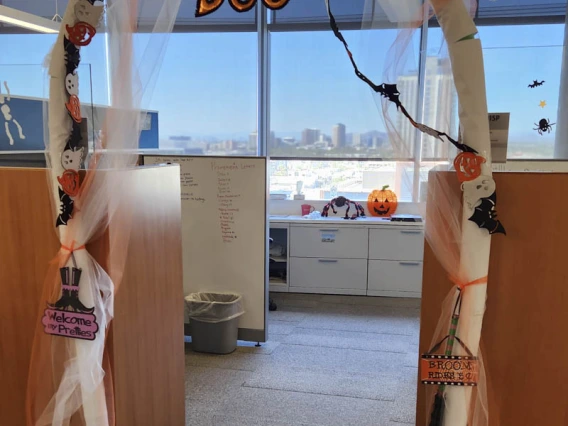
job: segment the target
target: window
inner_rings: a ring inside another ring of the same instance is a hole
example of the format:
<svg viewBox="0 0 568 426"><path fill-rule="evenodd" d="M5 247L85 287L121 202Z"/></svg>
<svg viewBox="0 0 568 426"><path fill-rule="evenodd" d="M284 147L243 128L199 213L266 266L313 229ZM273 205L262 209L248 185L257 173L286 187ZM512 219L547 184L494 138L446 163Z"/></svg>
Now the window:
<svg viewBox="0 0 568 426"><path fill-rule="evenodd" d="M509 135L507 155L508 159L554 159L554 148L556 137L556 129L554 125L550 133L544 131L542 135L535 130L542 118L558 124L559 93L561 77L565 24L548 24L479 26L479 36L482 41L489 112L500 113L510 113ZM457 115L457 96L451 81L447 89L452 93L446 95L454 98L448 111L437 111L425 104L425 124L444 127L443 123L436 122L436 120L449 120L446 126L450 133L456 135L459 122ZM428 55L435 55L439 50L442 37L440 28L430 28L428 36ZM423 142L422 158L447 158L446 153L437 153L432 150L436 143L429 137ZM448 68L427 66L426 72L429 77L441 79ZM527 86L535 80L546 81L543 86L533 89ZM448 81L452 79L449 73Z"/></svg>
<svg viewBox="0 0 568 426"><path fill-rule="evenodd" d="M271 160L271 191L285 193L290 199L300 180L307 198L327 199L341 192L361 201L371 189L388 184L396 190L402 200L419 200L429 169L445 163L456 154L454 147L417 132L403 115L393 110L390 119L399 136L391 138L384 124L380 97L355 76L345 50L330 29L324 0L292 1L282 10L270 11L263 6L241 14L234 11L226 1L215 13L201 18L194 18L196 0L183 0L149 107L156 117L149 125L156 130L159 149L195 155L256 155L265 145ZM566 0L525 0L505 1L480 0L476 19L484 51L489 112L510 112L509 159L553 158L557 138L560 83L564 49ZM397 83L404 104L415 119L458 138L458 100L453 83L449 58L443 54L441 32L433 18L427 31L427 50L420 56L421 30L416 31L408 54L398 66ZM381 82L397 30L376 3L366 0L332 1L333 12L361 71L377 84ZM0 80L7 80L14 95L43 97L47 91L40 64L56 37L52 35L0 34L3 51ZM82 101L106 106L109 100L106 70L106 39L101 35L82 54L82 72L90 75L81 79ZM140 3L138 46L142 46L159 3L148 1ZM3 4L50 18L55 11L48 3L5 0ZM534 128L544 119L554 124L550 133L539 134ZM260 123L269 125L266 140L257 130ZM547 82L535 90L527 87L534 79ZM258 102L266 88L269 105ZM259 63L267 67L259 79ZM369 25L369 12L375 13L373 25ZM268 43L266 52L259 41Z"/></svg>
<svg viewBox="0 0 568 426"><path fill-rule="evenodd" d="M160 149L171 150L182 153L202 155L256 155L257 151L256 123L257 119L257 35L253 32L215 32L211 33L172 33L149 109L158 111L159 121Z"/></svg>
<svg viewBox="0 0 568 426"><path fill-rule="evenodd" d="M291 3L285 8L272 14L268 28L270 32L270 134L268 142L268 152L271 158L271 192L284 193L292 199L298 181L303 182L303 191L307 199L322 200L344 195L356 200L365 200L372 189L386 185L396 189L401 199L411 201L414 169L413 161L416 141L415 130L403 117L393 113L394 124L400 134L400 143L394 143L389 138L384 122L380 100L365 83L357 78L343 46L330 29L325 3L321 1L307 0L301 6ZM384 28L364 30L365 1L358 0L349 3L333 2L333 11L339 26L347 41L360 69L373 81L381 84L389 49L397 35L397 30L385 19ZM416 106L418 99L418 54L411 54L404 65L405 71L398 82L405 104ZM420 37L415 37L414 46L418 47Z"/></svg>

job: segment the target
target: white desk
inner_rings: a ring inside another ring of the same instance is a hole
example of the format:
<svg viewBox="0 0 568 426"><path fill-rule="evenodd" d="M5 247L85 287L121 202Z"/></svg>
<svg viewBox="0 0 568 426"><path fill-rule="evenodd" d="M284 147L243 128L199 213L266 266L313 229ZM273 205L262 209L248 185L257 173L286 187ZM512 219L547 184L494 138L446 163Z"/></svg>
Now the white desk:
<svg viewBox="0 0 568 426"><path fill-rule="evenodd" d="M422 263L424 242L423 223L409 222L391 222L382 218L361 218L354 220L346 220L341 217L331 217L312 220L297 216L270 216L270 226L275 242L282 244L287 248L286 256L277 260L288 262L287 280L271 279L270 291L401 297L420 297L422 281Z"/></svg>

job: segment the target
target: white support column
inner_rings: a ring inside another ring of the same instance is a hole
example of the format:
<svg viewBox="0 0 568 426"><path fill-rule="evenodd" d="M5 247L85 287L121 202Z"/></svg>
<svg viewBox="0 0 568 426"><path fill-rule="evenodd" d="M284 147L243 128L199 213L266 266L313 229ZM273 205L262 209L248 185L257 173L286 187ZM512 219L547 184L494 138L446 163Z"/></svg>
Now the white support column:
<svg viewBox="0 0 568 426"><path fill-rule="evenodd" d="M565 24L565 33L563 47L563 55L561 77L558 105L558 112L556 126L556 133L554 151L554 158L564 159L568 159L568 25ZM568 15L568 4L567 6L567 17Z"/></svg>

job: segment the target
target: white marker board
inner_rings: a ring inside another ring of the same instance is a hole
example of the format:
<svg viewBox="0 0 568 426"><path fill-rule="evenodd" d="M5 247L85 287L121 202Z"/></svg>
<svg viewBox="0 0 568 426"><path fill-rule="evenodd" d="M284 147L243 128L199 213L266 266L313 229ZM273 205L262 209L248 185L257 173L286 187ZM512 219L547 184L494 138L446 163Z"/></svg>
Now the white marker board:
<svg viewBox="0 0 568 426"><path fill-rule="evenodd" d="M239 322L239 339L265 342L266 306L267 292L265 283L266 271L266 196L267 192L266 159L261 157L213 157L191 156L144 156L144 165L170 163L180 164L182 208L182 232L184 291L185 295L198 291L235 292L243 296L245 311Z"/></svg>

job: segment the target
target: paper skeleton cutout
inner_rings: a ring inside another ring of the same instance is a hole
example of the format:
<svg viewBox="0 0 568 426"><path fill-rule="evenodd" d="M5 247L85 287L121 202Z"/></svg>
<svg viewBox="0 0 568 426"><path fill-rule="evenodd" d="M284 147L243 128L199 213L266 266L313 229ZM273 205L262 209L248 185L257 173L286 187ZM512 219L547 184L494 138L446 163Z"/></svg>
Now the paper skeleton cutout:
<svg viewBox="0 0 568 426"><path fill-rule="evenodd" d="M78 96L79 83L78 80L78 76L75 72L75 74L67 74L66 78L65 79L65 86L67 91L69 95L73 95Z"/></svg>
<svg viewBox="0 0 568 426"><path fill-rule="evenodd" d="M8 103L11 99L10 95L10 91L6 81L4 81L3 84L7 92L6 96L2 94L1 87L0 90L0 110L2 114L5 121L4 126L6 134L9 140L9 145L14 145L14 139L10 130L10 123L13 123L16 127L18 131L18 135L21 140L26 139L22 128L18 121L12 116L11 109Z"/></svg>
<svg viewBox="0 0 568 426"><path fill-rule="evenodd" d="M537 128L532 129L538 131L539 134L542 135L546 132L551 133L552 127L552 126L556 124L557 123L550 123L550 119L544 119L544 118L540 120L538 124L534 123L537 127Z"/></svg>
<svg viewBox="0 0 568 426"><path fill-rule="evenodd" d="M469 208L473 209L476 203L481 199L490 197L494 193L496 189L496 185L494 179L491 177L482 175L473 180L462 183L462 189L464 193L464 199Z"/></svg>
<svg viewBox="0 0 568 426"><path fill-rule="evenodd" d="M84 149L82 146L80 149L66 149L62 154L61 159L61 163L62 167L66 170L79 170L83 159L83 155Z"/></svg>
<svg viewBox="0 0 568 426"><path fill-rule="evenodd" d="M481 198L481 202L480 205L475 207L473 215L468 219L477 224L481 228L487 229L490 234L499 233L506 234L506 231L500 221L496 219L497 215L495 210L496 202L496 191L490 196L485 198Z"/></svg>

